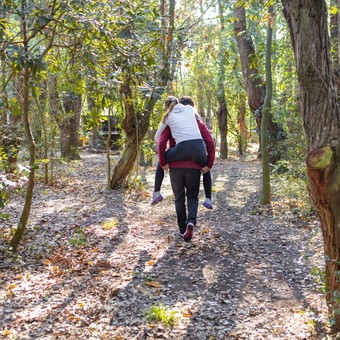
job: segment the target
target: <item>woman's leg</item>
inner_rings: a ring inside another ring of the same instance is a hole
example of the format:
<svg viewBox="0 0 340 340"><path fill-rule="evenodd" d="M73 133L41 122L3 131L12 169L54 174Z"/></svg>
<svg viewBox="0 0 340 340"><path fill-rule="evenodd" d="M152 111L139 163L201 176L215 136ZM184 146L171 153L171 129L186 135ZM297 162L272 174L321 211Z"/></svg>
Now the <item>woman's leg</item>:
<svg viewBox="0 0 340 340"><path fill-rule="evenodd" d="M210 171L208 172L203 174L203 183L205 195L205 197L211 199L212 193L212 182L211 175Z"/></svg>
<svg viewBox="0 0 340 340"><path fill-rule="evenodd" d="M164 177L164 171L160 165L161 164L157 163L155 174L154 188L154 192L156 192L160 191L161 187Z"/></svg>
<svg viewBox="0 0 340 340"><path fill-rule="evenodd" d="M155 205L164 199L160 192L161 187L163 179L164 179L164 171L160 165L161 164L157 163L155 174L154 189L151 200L151 205Z"/></svg>
<svg viewBox="0 0 340 340"><path fill-rule="evenodd" d="M203 206L207 208L208 209L213 209L213 204L211 199L212 193L212 184L211 173L210 171L208 172L203 174L203 183L205 194L206 197L204 203L203 201Z"/></svg>

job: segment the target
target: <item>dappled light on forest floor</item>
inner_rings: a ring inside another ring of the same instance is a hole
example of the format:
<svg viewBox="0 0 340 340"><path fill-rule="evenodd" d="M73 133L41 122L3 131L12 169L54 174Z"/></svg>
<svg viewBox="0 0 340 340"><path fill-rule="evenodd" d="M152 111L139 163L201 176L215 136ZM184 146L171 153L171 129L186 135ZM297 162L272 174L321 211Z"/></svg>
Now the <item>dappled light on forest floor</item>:
<svg viewBox="0 0 340 340"><path fill-rule="evenodd" d="M37 184L29 228L17 254L13 255L6 250L4 229L14 225L22 204L20 197L9 206L10 220L1 224L0 295L0 335L15 338L42 338L161 339L316 339L325 337L328 331L326 310L322 292L323 282L322 242L318 223L314 216L301 215L286 202L275 201L271 206L260 206L260 164L254 157L250 159L217 161L212 173L214 210L209 211L202 207L203 187L201 192L198 222L192 241L186 244L177 234L176 218L168 174L164 181L162 192L165 199L156 206L150 206L154 168L142 170L145 180L143 192L106 191L105 155L84 153L72 175L68 175L66 169L61 169L57 186L50 188Z"/></svg>

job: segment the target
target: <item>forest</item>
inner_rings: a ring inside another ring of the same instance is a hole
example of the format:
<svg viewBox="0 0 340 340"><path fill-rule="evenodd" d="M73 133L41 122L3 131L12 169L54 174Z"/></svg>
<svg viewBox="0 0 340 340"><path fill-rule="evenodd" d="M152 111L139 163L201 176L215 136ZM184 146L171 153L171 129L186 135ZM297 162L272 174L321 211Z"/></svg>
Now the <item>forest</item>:
<svg viewBox="0 0 340 340"><path fill-rule="evenodd" d="M340 2L333 0L102 0L0 0L0 15L0 283L0 337L11 339L165 339L336 339L340 333L340 115L338 98L340 79ZM150 206L157 156L155 134L165 112L164 99L169 96L192 96L198 115L214 137L217 158L212 169L214 210L208 211L200 206L193 240L186 244L175 235L176 217L169 175L165 175L162 191L165 200L154 206Z"/></svg>

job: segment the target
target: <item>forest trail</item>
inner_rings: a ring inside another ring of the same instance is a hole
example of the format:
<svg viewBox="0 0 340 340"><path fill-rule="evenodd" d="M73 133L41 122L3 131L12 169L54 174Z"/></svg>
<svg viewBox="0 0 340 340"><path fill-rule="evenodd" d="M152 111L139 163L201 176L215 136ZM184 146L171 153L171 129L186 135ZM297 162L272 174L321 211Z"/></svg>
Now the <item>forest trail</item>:
<svg viewBox="0 0 340 340"><path fill-rule="evenodd" d="M318 222L312 219L303 219L284 203L274 201L271 207L260 206L260 163L255 159L217 161L212 173L214 210L207 210L202 206L203 191L202 187L197 226L192 241L186 244L177 234L176 218L168 174L163 184L162 193L165 199L152 208L148 194L152 191L154 168L143 172L144 190L127 192L106 190L106 160L104 155L83 152L81 161L68 165L63 165L58 172L56 185L52 188L37 185L34 198L29 228L17 254L13 255L5 251L4 239L9 224L15 225L24 198L19 198L8 207L11 217L9 222L0 224L0 330L0 336L16 339L251 339L321 339L326 336L326 310L321 288L322 284L317 280L322 268L322 245ZM177 313L173 327L148 321L144 314L160 304Z"/></svg>

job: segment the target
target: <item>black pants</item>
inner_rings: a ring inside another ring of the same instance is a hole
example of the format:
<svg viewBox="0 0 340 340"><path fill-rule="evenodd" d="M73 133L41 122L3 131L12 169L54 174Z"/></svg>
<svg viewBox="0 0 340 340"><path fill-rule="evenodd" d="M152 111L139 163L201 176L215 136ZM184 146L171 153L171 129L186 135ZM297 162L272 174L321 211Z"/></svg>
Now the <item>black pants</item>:
<svg viewBox="0 0 340 340"><path fill-rule="evenodd" d="M186 227L187 223L192 222L195 226L197 218L198 203L198 199L200 180L200 170L196 169L186 168L170 168L170 178L171 184L175 199L175 206L177 218L177 222L181 233L185 232Z"/></svg>
<svg viewBox="0 0 340 340"><path fill-rule="evenodd" d="M210 171L208 172L203 174L203 183L205 195L205 197L211 199L212 195L212 182L211 173ZM164 171L159 164L160 163L157 163L155 176L154 191L155 192L156 192L160 191L161 187L164 177Z"/></svg>
<svg viewBox="0 0 340 340"><path fill-rule="evenodd" d="M198 139L194 140L191 140L178 143L177 145L167 150L165 154L165 158L167 163L184 160L192 160L199 164L202 168L207 165L207 157L205 145L202 139ZM157 164L155 177L154 190L156 192L160 191L161 186L164 178L164 172L162 168ZM211 173L210 172L203 174L203 183L206 197L211 199L211 192L212 184Z"/></svg>
<svg viewBox="0 0 340 340"><path fill-rule="evenodd" d="M207 165L207 157L206 148L204 143L202 139L196 139L194 140L184 141L177 144L173 147L167 150L165 154L165 158L167 163L183 160L192 160L199 164L202 168Z"/></svg>

